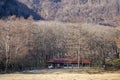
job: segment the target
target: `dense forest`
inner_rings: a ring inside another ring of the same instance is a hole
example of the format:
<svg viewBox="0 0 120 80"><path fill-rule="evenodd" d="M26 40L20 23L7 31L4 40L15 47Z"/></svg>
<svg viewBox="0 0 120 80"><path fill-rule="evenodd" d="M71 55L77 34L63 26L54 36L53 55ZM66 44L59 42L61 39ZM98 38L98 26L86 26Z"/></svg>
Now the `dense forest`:
<svg viewBox="0 0 120 80"><path fill-rule="evenodd" d="M79 59L77 58L84 59L91 59L92 63L90 65L93 67L99 67L106 68L111 67L116 69L120 69L120 22L120 0L0 0L0 72L4 72L21 71L23 70L45 68L47 67L47 61L56 58L60 58Z"/></svg>
<svg viewBox="0 0 120 80"><path fill-rule="evenodd" d="M23 18L22 17L18 18L14 17L16 16L12 16L5 20L0 20L0 71L6 71L4 72L15 71L19 71L29 69L45 68L47 66L46 61L55 58L74 58L78 57L78 52L81 59L82 58L91 58L92 60L92 66L96 66L101 67L106 64L113 63L115 58L116 60L117 58L117 67L119 64L120 51L119 49L120 37L119 39L120 34L119 27L115 28L107 26L102 26L93 24L89 24L83 23L85 24L75 23L67 23L48 21L33 21L32 17L29 17L27 21Z"/></svg>

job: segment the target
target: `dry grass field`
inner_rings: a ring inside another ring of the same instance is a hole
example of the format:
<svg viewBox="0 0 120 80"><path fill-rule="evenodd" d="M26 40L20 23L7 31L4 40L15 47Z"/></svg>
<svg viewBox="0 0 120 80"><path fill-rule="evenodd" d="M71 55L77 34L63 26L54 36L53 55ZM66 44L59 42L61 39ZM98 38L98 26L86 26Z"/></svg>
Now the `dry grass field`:
<svg viewBox="0 0 120 80"><path fill-rule="evenodd" d="M10 74L1 74L0 76L0 80L120 80L120 72L118 71L116 71L112 72L114 71L108 72L96 70L91 69L91 70L86 69L84 70L78 69L80 70L76 69L56 69L58 70L54 69L56 70L38 70L30 71L22 72L18 72Z"/></svg>

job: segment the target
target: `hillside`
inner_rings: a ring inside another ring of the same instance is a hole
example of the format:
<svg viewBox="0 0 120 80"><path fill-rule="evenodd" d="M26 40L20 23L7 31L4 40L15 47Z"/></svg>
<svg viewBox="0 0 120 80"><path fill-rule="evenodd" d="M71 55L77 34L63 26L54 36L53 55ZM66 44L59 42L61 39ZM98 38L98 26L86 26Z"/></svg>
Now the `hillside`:
<svg viewBox="0 0 120 80"><path fill-rule="evenodd" d="M81 22L94 23L98 23L103 25L116 26L117 23L115 22L116 18L116 17L120 16L120 0L1 0L0 3L0 15L1 17L11 15L24 16L26 18L30 15L34 16L35 19L55 20L65 22ZM41 19L40 17L41 15Z"/></svg>
<svg viewBox="0 0 120 80"><path fill-rule="evenodd" d="M108 25L114 25L113 22L114 21L113 18L117 17L115 16L120 16L120 0L18 0L28 6L29 8L34 10L34 11L40 15L46 20L54 20L66 22L80 22L97 23L105 23L107 25L108 22Z"/></svg>
<svg viewBox="0 0 120 80"><path fill-rule="evenodd" d="M25 19L29 17L29 16L33 16L33 19L38 20L43 18L39 17L41 16L39 15L33 11L33 10L28 8L26 5L21 3L16 0L0 0L0 18L6 19L6 18L10 16L15 15L18 17L24 17Z"/></svg>

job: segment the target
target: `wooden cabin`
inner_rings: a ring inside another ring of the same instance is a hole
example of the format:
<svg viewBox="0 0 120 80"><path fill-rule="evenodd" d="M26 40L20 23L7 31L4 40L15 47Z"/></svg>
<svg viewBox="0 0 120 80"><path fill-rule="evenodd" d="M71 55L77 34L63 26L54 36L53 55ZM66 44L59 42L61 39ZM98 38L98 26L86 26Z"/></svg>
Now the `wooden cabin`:
<svg viewBox="0 0 120 80"><path fill-rule="evenodd" d="M78 68L78 59L74 59L62 58L55 58L47 61L48 68ZM80 59L79 61L80 67L90 67L91 63L92 60L90 59Z"/></svg>

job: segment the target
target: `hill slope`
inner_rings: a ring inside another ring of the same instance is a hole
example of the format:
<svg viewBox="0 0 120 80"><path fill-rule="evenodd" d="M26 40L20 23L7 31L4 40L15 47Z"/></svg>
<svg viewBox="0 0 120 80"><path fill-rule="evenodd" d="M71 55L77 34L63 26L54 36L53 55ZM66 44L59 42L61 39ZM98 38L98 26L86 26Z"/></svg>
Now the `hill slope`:
<svg viewBox="0 0 120 80"><path fill-rule="evenodd" d="M18 0L21 2L28 6L28 7L32 9L44 18L44 19L49 20L55 20L67 22L89 22L96 23L105 22L109 20L109 21L113 19L115 17L120 15L120 0Z"/></svg>
<svg viewBox="0 0 120 80"><path fill-rule="evenodd" d="M16 15L17 17L21 17L21 16L25 18L28 18L30 15L34 17L32 18L36 19L34 20L43 19L39 16L41 15L39 15L33 11L33 10L28 8L25 4L21 3L16 0L0 0L0 17L3 18L3 19L8 17L9 16Z"/></svg>
<svg viewBox="0 0 120 80"><path fill-rule="evenodd" d="M47 20L55 20L65 22L84 22L93 23L97 23L105 25L113 26L114 24L112 23L117 21L115 21L120 15L120 0L1 0L0 3L0 15L1 17L15 14L15 15L20 16L24 16L25 18L31 15L36 19L41 19L40 16L44 19Z"/></svg>

